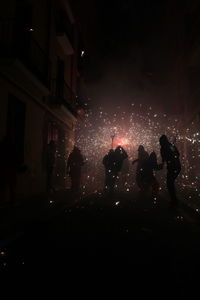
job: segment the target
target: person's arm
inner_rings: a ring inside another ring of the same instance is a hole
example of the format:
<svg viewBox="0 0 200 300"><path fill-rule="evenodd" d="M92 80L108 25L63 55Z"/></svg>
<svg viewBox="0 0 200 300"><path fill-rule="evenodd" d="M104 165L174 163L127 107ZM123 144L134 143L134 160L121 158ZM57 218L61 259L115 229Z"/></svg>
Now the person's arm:
<svg viewBox="0 0 200 300"><path fill-rule="evenodd" d="M162 160L162 164L164 164L166 160L165 153L163 149L161 148L160 152Z"/></svg>
<svg viewBox="0 0 200 300"><path fill-rule="evenodd" d="M120 148L122 149L122 154L124 159L125 159L129 156L128 155L124 148Z"/></svg>
<svg viewBox="0 0 200 300"><path fill-rule="evenodd" d="M155 161L153 163L153 170L157 171L163 169L163 163L160 163L160 165L157 161L157 156L155 156Z"/></svg>
<svg viewBox="0 0 200 300"><path fill-rule="evenodd" d="M133 161L132 164L133 165L140 160L138 159L137 159Z"/></svg>

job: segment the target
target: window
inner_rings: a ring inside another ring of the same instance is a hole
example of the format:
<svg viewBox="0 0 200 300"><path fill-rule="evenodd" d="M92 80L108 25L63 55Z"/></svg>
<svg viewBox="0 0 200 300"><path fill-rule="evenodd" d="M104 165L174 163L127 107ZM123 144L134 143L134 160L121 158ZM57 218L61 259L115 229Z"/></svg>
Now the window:
<svg viewBox="0 0 200 300"><path fill-rule="evenodd" d="M24 144L25 124L25 119L26 105L20 100L14 96L13 95L9 95L8 101L7 120L7 134L10 136L11 140L15 147L16 151L16 156L17 164L21 164L24 163Z"/></svg>

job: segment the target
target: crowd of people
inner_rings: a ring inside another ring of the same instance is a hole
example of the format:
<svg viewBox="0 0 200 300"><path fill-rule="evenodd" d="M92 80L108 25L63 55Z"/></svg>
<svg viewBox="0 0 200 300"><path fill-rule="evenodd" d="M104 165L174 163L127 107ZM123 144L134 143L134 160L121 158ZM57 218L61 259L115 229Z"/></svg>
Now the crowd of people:
<svg viewBox="0 0 200 300"><path fill-rule="evenodd" d="M138 157L132 162L133 166L137 162L136 173L136 183L142 194L146 194L150 189L153 198L157 198L159 190L159 184L154 172L163 169L165 162L167 167L167 187L170 197L172 205L176 205L178 201L177 198L175 186L175 181L181 170L180 156L179 152L177 148L174 144L170 143L166 135L162 135L160 138L160 152L162 161L159 165L157 161L157 156L155 152L148 154L143 145L138 146ZM112 193L117 179L122 168L123 162L125 162L128 156L125 150L119 145L115 150L111 149L103 158L103 164L105 168L105 189Z"/></svg>
<svg viewBox="0 0 200 300"><path fill-rule="evenodd" d="M152 195L155 199L158 195L159 189L159 184L154 172L163 169L165 163L166 164L167 170L167 179L166 177L167 187L171 200L171 204L177 204L178 200L177 199L175 185L175 181L181 170L180 155L178 149L174 144L170 143L166 135L162 135L159 140L160 144L160 152L162 160L160 164L157 161L157 156L155 152L148 154L143 145L139 145L138 150L138 157L131 164L137 164L136 171L135 181L142 194L151 190ZM110 149L108 153L104 156L102 162L105 169L105 190L112 194L116 185L116 181L119 176L126 178L129 168L128 154L122 146L117 146L116 149ZM1 167L3 176L1 178L1 198L4 197L5 191L8 186L9 189L11 202L15 203L16 178L17 166L15 157L8 151L15 149L9 144L9 140L5 138L1 143L1 159L2 157ZM68 158L66 167L67 173L71 180L71 191L75 193L80 192L81 180L81 171L85 161L80 149L75 145ZM54 191L53 178L53 173L55 165L56 145L54 141L50 141L47 148L46 159L46 163L47 181L46 185L48 194ZM13 161L8 158L13 157Z"/></svg>
<svg viewBox="0 0 200 300"><path fill-rule="evenodd" d="M174 144L170 143L166 135L162 135L160 138L160 152L162 160L161 163L158 163L156 154L154 151L149 154L145 149L143 145L139 145L138 150L138 157L132 163L132 165L137 164L135 180L138 187L142 195L146 194L150 191L154 199L157 198L159 190L159 183L155 175L155 171L162 170L165 163L167 168L167 175L166 182L172 205L176 205L178 200L177 199L175 185L175 181L181 170L181 166L179 157L180 155L178 149ZM122 146L117 146L116 149L110 149L108 153L103 158L102 164L103 163L105 170L105 185L104 190L112 194L119 176L126 178L129 168L128 154ZM80 149L75 145L73 149L69 155L66 168L71 182L71 190L74 194L80 191L81 183L81 171L85 161ZM53 169L55 162L55 158L56 148L55 144L52 140L48 145L47 158L47 190L48 192L53 189L52 180Z"/></svg>

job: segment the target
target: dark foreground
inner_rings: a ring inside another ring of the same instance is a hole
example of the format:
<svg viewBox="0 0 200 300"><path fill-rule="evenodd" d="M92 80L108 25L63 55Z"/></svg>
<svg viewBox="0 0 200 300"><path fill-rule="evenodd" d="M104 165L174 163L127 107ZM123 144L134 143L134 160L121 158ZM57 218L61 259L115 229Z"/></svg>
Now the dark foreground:
<svg viewBox="0 0 200 300"><path fill-rule="evenodd" d="M200 268L200 228L197 219L184 210L181 206L177 209L169 209L167 200L161 197L157 201L131 194L118 194L112 197L97 195L92 195L70 207L66 207L49 220L27 223L23 230L23 234L6 248L6 253L1 253L1 268L5 271L19 271L25 274L36 273L36 277L42 274L50 276L53 282L60 275L68 287L72 281L77 287L81 283L90 290L92 286L97 286L97 294L108 288L115 293L121 288L124 293L129 291L134 293L135 289L139 289L140 293L153 291L153 293L161 289L163 294L176 290L180 296L185 294L187 289L189 293L198 287Z"/></svg>

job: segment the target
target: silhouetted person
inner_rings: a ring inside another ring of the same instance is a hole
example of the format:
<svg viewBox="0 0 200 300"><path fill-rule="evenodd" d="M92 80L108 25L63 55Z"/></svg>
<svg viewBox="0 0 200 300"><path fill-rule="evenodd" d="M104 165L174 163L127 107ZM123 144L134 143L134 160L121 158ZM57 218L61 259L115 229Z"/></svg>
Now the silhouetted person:
<svg viewBox="0 0 200 300"><path fill-rule="evenodd" d="M81 180L81 169L84 164L84 158L79 148L75 146L74 146L73 150L70 154L68 158L67 165L67 173L68 171L70 178L71 176L71 191L76 192L78 192L80 188Z"/></svg>
<svg viewBox="0 0 200 300"><path fill-rule="evenodd" d="M115 159L115 153L113 149L110 149L108 153L108 154L105 155L102 162L105 168L105 188L109 190L108 191L112 192L113 191L116 180L116 176Z"/></svg>
<svg viewBox="0 0 200 300"><path fill-rule="evenodd" d="M146 163L144 168L145 170L145 174L144 174L148 189L150 187L152 191L152 195L154 198L158 196L159 188L159 184L155 176L155 171L157 170L161 170L163 166L162 164L158 164L157 160L157 156L155 152L153 151L149 156L149 157Z"/></svg>
<svg viewBox="0 0 200 300"><path fill-rule="evenodd" d="M47 192L50 193L52 191L54 191L53 180L53 174L55 165L56 153L56 146L55 141L51 140L47 146L46 166L47 176Z"/></svg>
<svg viewBox="0 0 200 300"><path fill-rule="evenodd" d="M118 174L121 171L123 163L126 158L128 158L128 154L126 152L123 147L119 146L115 149L115 169Z"/></svg>
<svg viewBox="0 0 200 300"><path fill-rule="evenodd" d="M146 164L149 158L149 155L147 151L146 152L144 146L140 145L138 148L138 158L131 163L133 164L137 163L136 174L136 182L139 188L143 191L145 188L147 183L146 182Z"/></svg>
<svg viewBox="0 0 200 300"><path fill-rule="evenodd" d="M16 151L15 144L14 144L9 136L5 136L0 143L0 189L1 193L0 197L0 201L5 202L8 198L8 201L12 204L14 204L16 199L16 188L17 170L17 166Z"/></svg>
<svg viewBox="0 0 200 300"><path fill-rule="evenodd" d="M175 145L171 144L168 140L167 136L163 134L160 138L160 143L161 147L160 151L162 159L163 165L166 161L167 167L167 186L170 196L171 200L171 204L177 204L177 200L175 186L175 181L181 170L181 165L179 157L180 155L178 150Z"/></svg>

